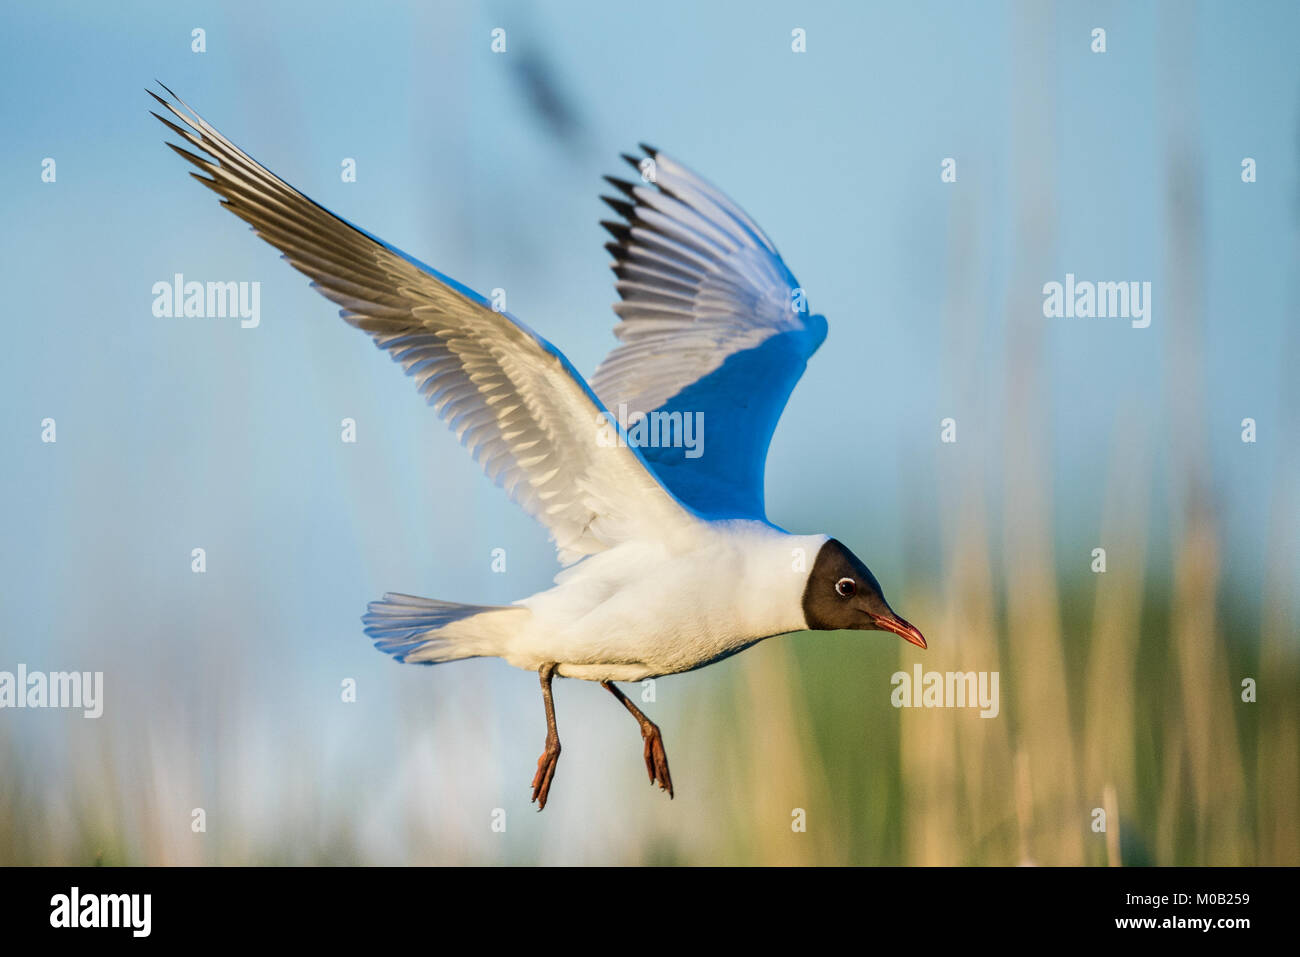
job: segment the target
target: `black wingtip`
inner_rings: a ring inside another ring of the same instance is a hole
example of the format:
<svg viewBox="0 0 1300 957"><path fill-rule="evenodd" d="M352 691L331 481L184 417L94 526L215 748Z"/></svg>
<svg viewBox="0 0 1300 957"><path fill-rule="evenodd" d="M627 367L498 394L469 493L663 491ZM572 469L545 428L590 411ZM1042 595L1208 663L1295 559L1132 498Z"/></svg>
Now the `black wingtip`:
<svg viewBox="0 0 1300 957"><path fill-rule="evenodd" d="M631 230L627 224L613 221L603 220L599 224L606 229L619 243L623 243L630 239Z"/></svg>
<svg viewBox="0 0 1300 957"><path fill-rule="evenodd" d="M619 215L630 221L635 218L635 207L631 204L617 198L606 196L601 196L602 201L604 202Z"/></svg>
<svg viewBox="0 0 1300 957"><path fill-rule="evenodd" d="M635 185L628 181L611 176L604 176L603 179L612 186L617 189L629 198L635 198Z"/></svg>
<svg viewBox="0 0 1300 957"><path fill-rule="evenodd" d="M621 153L621 158L631 167L636 170L639 176L643 175L642 164L646 159L646 157L637 157L627 153Z"/></svg>
<svg viewBox="0 0 1300 957"><path fill-rule="evenodd" d="M646 154L652 158L656 157L659 152L660 151L656 148L641 141L638 145Z"/></svg>
<svg viewBox="0 0 1300 957"><path fill-rule="evenodd" d="M185 130L167 118L151 110L150 114L156 118L165 126L177 135L194 145L199 145L194 143L191 133Z"/></svg>

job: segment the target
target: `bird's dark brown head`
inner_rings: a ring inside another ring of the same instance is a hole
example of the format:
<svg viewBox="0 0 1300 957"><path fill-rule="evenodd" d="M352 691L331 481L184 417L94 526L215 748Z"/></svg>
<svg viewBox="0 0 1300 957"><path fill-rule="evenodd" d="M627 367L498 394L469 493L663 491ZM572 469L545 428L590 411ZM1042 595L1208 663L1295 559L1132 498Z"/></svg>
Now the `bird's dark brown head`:
<svg viewBox="0 0 1300 957"><path fill-rule="evenodd" d="M835 630L848 629L889 631L924 649L927 643L920 631L893 612L883 595L878 582L866 565L836 539L828 539L820 549L804 590L802 604L807 627L812 630Z"/></svg>

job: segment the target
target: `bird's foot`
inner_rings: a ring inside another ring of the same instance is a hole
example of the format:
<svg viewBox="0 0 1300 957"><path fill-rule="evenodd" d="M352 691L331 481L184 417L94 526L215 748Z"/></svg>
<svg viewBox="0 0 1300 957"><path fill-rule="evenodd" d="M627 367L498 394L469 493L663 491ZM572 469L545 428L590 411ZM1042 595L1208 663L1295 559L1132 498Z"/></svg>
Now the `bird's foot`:
<svg viewBox="0 0 1300 957"><path fill-rule="evenodd" d="M653 722L646 721L641 727L644 743L644 757L651 785L658 783L661 790L666 791L672 800L673 788L667 759L660 730Z"/></svg>
<svg viewBox="0 0 1300 957"><path fill-rule="evenodd" d="M531 801L538 803L538 811L544 810L549 791L561 751L561 747L558 738L552 739L548 737L545 750L538 760L538 767L532 783L533 792Z"/></svg>

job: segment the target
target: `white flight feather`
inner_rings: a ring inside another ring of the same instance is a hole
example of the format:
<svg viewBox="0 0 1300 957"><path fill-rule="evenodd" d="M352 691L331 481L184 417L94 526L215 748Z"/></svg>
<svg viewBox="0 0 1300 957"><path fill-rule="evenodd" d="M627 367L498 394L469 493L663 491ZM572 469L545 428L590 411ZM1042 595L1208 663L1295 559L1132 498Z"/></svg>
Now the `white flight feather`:
<svg viewBox="0 0 1300 957"><path fill-rule="evenodd" d="M419 389L489 475L550 532L563 564L626 542L666 540L696 521L655 479L632 448L598 441L599 403L574 370L551 345L467 289L332 214L261 166L178 99L176 105L154 96L182 125L157 117L205 157L168 144L208 175L194 175L223 198L223 204L284 255L289 263L312 279L312 286L341 307L341 317L367 333L414 377Z"/></svg>

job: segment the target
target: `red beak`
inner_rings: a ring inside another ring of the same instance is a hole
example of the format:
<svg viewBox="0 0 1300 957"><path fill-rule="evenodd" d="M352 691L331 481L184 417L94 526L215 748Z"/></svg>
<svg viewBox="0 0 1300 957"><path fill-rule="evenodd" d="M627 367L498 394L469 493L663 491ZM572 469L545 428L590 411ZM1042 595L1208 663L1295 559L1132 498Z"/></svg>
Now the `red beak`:
<svg viewBox="0 0 1300 957"><path fill-rule="evenodd" d="M893 633L907 641L923 649L927 648L926 640L919 630L902 618L882 616L874 619L876 627Z"/></svg>

